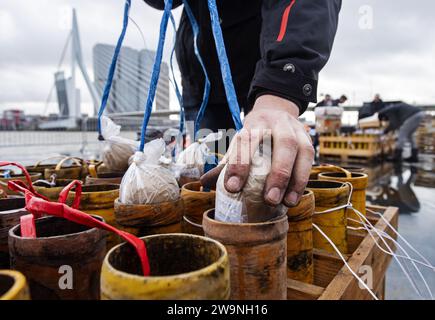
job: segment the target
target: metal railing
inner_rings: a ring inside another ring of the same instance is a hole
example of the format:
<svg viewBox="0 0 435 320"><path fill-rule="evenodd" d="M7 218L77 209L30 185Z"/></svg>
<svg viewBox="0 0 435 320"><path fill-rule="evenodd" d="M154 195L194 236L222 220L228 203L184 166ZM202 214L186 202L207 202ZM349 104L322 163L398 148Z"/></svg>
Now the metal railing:
<svg viewBox="0 0 435 320"><path fill-rule="evenodd" d="M114 118L122 118L143 117L144 113L143 111L134 111L136 112L114 113L109 114L109 117ZM153 111L152 117L168 117L171 115L178 115L180 111L178 110L162 110L158 111ZM429 112L435 112L435 105L417 105L417 108L418 107L424 111ZM354 111L358 111L362 107L360 106L343 106L344 112ZM314 106L309 106L307 110L308 111L314 111Z"/></svg>

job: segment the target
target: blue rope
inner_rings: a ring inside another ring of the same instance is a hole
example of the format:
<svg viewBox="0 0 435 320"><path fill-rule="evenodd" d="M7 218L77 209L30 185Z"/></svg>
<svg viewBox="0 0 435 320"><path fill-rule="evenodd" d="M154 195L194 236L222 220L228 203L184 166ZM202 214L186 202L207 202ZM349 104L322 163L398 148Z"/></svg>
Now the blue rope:
<svg viewBox="0 0 435 320"><path fill-rule="evenodd" d="M223 82L225 88L227 99L228 104L231 112L234 123L237 131L241 130L243 126L240 116L240 108L238 103L234 85L232 80L231 71L228 59L225 48L222 31L219 21L219 17L216 2L216 0L208 0L208 5L210 13L212 28L216 46L218 56L220 63L221 70Z"/></svg>
<svg viewBox="0 0 435 320"><path fill-rule="evenodd" d="M176 45L176 22L171 12L170 18L174 31L174 38L173 45L170 58L170 67L172 75L173 80L171 81L174 87L178 101L179 101L180 109L180 119L179 130L180 134L184 134L185 113L184 110L183 101L182 97L178 84L176 80L174 71L173 66L173 59L175 51Z"/></svg>
<svg viewBox="0 0 435 320"><path fill-rule="evenodd" d="M191 24L194 36L193 43L194 41L194 51L198 61L202 68L204 74L205 80L203 99L201 106L199 110L195 121L194 130L194 141L196 141L198 132L208 103L210 92L211 85L205 65L199 51L198 47L199 27L187 0L183 0L185 10Z"/></svg>
<svg viewBox="0 0 435 320"><path fill-rule="evenodd" d="M172 7L173 0L166 0L165 3L165 7L160 26L160 30L158 46L155 61L153 68L147 100L144 115L141 134L141 139L140 144L139 151L143 152L145 143L145 136L148 123L151 115L153 102L155 97L160 71L161 64L168 22L170 14Z"/></svg>
<svg viewBox="0 0 435 320"><path fill-rule="evenodd" d="M117 62L122 45L127 30L129 18L129 13L131 5L131 0L126 0L124 10L123 27L116 46L109 70L108 75L104 89L100 107L99 109L97 127L99 135L98 140L104 140L101 131L101 118L103 114L106 107L112 85L113 81L114 74L116 69Z"/></svg>

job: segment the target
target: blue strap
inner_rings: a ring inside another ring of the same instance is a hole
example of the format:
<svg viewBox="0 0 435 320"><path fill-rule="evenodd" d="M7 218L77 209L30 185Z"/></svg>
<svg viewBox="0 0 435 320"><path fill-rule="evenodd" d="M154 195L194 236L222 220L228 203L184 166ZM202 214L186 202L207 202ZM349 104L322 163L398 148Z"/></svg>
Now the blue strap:
<svg viewBox="0 0 435 320"><path fill-rule="evenodd" d="M165 7L160 26L160 30L158 46L149 88L149 89L144 115L142 127L140 144L139 151L143 152L145 143L145 136L148 123L151 115L153 102L155 97L160 71L161 64L168 22L171 12L173 0L165 0Z"/></svg>
<svg viewBox="0 0 435 320"><path fill-rule="evenodd" d="M184 132L185 115L182 96L176 79L173 67L173 59L175 51L176 45L176 22L171 12L170 17L170 18L174 31L174 38L173 45L170 58L170 67L172 75L172 84L173 84L180 107L180 119L179 130L180 134L183 134Z"/></svg>
<svg viewBox="0 0 435 320"><path fill-rule="evenodd" d="M227 55L223 38L222 30L220 26L219 17L216 2L216 0L208 0L208 5L210 13L212 28L216 46L218 56L220 63L221 70L223 82L225 88L227 99L228 104L231 112L234 123L237 131L241 130L243 126L240 116L240 108L238 103L234 85L232 80L231 71Z"/></svg>
<svg viewBox="0 0 435 320"><path fill-rule="evenodd" d="M206 161L204 165L204 174L217 167L219 162L219 161L218 157L214 154L210 154L206 157ZM205 192L209 192L212 190L208 187L205 187L204 185L203 190Z"/></svg>
<svg viewBox="0 0 435 320"><path fill-rule="evenodd" d="M199 27L187 0L183 0L185 10L191 24L194 36L193 40L194 46L194 50L196 57L202 68L204 74L205 80L203 99L201 106L199 110L195 121L194 130L194 141L196 141L198 132L208 103L210 92L211 85L206 68L199 51L198 47Z"/></svg>
<svg viewBox="0 0 435 320"><path fill-rule="evenodd" d="M129 17L129 13L131 5L131 0L126 0L124 10L123 27L116 46L109 70L108 75L104 89L102 97L101 103L98 114L98 118L97 127L99 135L99 140L104 140L101 131L101 118L103 114L106 107L112 85L114 75L116 68L118 58L127 29L128 25Z"/></svg>

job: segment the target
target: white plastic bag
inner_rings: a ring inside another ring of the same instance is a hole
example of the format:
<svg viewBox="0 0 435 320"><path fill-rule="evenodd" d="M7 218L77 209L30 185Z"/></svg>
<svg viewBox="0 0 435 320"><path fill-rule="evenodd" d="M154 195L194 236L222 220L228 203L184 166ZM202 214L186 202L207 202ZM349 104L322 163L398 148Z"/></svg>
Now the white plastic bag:
<svg viewBox="0 0 435 320"><path fill-rule="evenodd" d="M127 170L129 158L133 155L138 148L139 142L124 138L120 136L121 126L117 125L109 118L105 116L102 116L101 132L104 139L104 146L102 152L102 160L106 167L110 170L115 171L119 171L123 172Z"/></svg>
<svg viewBox="0 0 435 320"><path fill-rule="evenodd" d="M216 189L216 198L215 219L222 222L241 223L252 223L265 222L280 216L286 213L287 207L281 204L276 207L269 206L264 200L264 187L266 179L271 169L271 149L269 145L261 145L257 150L252 160L250 171L247 181L242 191L238 193L230 193L225 189L224 182L224 178L227 167L223 169L218 178Z"/></svg>
<svg viewBox="0 0 435 320"><path fill-rule="evenodd" d="M179 186L172 172L166 168L168 159L162 157L165 151L165 143L163 139L156 139L146 144L144 148L144 152L136 152L132 159L132 163L123 177L120 187L120 194L119 198L121 203L126 204L155 204L163 202L179 200L180 195Z"/></svg>
<svg viewBox="0 0 435 320"><path fill-rule="evenodd" d="M192 179L197 180L204 174L204 166L206 162L207 158L210 153L209 146L208 148L207 143L218 141L222 138L222 132L220 131L217 133L212 133L192 144L190 146L180 153L176 163L179 169L179 175L183 177Z"/></svg>

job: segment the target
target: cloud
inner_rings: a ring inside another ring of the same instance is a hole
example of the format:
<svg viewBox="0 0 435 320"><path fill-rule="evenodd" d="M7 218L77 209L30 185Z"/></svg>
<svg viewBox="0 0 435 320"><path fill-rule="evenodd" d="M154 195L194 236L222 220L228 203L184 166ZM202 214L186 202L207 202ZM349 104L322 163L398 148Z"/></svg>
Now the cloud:
<svg viewBox="0 0 435 320"><path fill-rule="evenodd" d="M435 7L435 3L431 1L420 1L414 4L404 0L385 0L381 1L371 0L343 1L343 7L340 18L340 23L332 56L328 64L322 73L319 88L320 92L338 95L344 92L348 95L353 103L357 104L370 99L375 93L380 92L387 99L395 100L400 99L417 103L434 103L435 95L432 84L435 77L435 44L425 35L435 29L435 22L432 16ZM367 15L367 8L372 16L372 28L366 29L360 27Z"/></svg>
<svg viewBox="0 0 435 320"><path fill-rule="evenodd" d="M343 93L348 95L352 103L358 104L371 98L374 93L379 92L387 99L402 99L409 102L424 103L434 103L435 93L432 87L435 76L435 44L430 39L435 26L433 15L435 5L433 1L410 2L405 0L344 0L339 27L332 56L329 63L320 76L319 93L332 93L335 97ZM46 99L53 82L53 78L70 26L70 15L73 7L77 9L83 53L86 65L92 78L92 47L97 43L115 43L121 29L124 2L117 0L40 0L36 1L20 0L2 0L0 11L0 108L24 105L27 112L32 112L32 101L35 106L33 111L40 110ZM150 7L140 0L135 0L132 7L131 16L138 23L146 38L146 47L154 50L156 48L161 12ZM131 23L124 45L139 49L144 47L143 40L135 26ZM90 98L83 81L79 78L78 86L82 89L82 98L85 105L89 105ZM164 59L168 60L173 31L169 27L168 38ZM174 11L177 21L181 13L181 7ZM368 22L372 22L372 28L364 29ZM68 72L68 63L62 67ZM55 105L51 105L51 111L55 111Z"/></svg>
<svg viewBox="0 0 435 320"><path fill-rule="evenodd" d="M41 103L45 103L52 84L59 60L71 26L71 10L76 7L84 59L89 73L93 79L92 64L92 48L97 43L104 43L115 44L121 30L124 2L117 0L42 0L31 2L24 0L3 0L0 12L0 24L1 28L0 39L0 110L11 106L20 107L20 103L26 106L26 111L33 113L39 112ZM162 12L151 8L142 1L132 1L131 18L137 23L147 39L145 45L140 34L135 25L131 23L125 39L124 45L139 49L146 47L154 51L157 45L159 24ZM79 74L77 86L82 90L82 101L88 106L91 99L83 80ZM173 34L173 30L169 27L167 44L165 48L164 60L168 60ZM68 51L62 68L69 74L69 64L70 54ZM173 12L177 21L182 11L178 9ZM53 103L48 111L56 112L56 107ZM34 110L30 107L32 100L35 105ZM89 112L90 108L85 106L84 111Z"/></svg>

